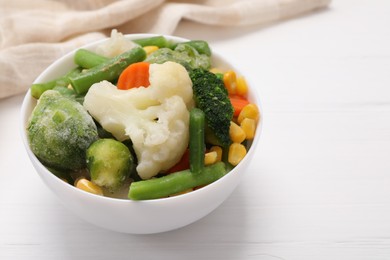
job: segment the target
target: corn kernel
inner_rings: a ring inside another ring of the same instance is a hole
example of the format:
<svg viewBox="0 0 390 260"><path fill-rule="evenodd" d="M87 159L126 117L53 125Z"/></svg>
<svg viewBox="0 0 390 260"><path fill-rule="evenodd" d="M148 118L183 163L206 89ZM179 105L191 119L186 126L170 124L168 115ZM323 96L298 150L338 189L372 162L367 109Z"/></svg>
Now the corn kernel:
<svg viewBox="0 0 390 260"><path fill-rule="evenodd" d="M103 195L103 191L102 191L101 187L100 187L92 182L84 178L80 178L75 181L75 186L80 189L85 191L91 193L98 195Z"/></svg>
<svg viewBox="0 0 390 260"><path fill-rule="evenodd" d="M244 141L246 137L244 130L238 125L232 121L231 120L229 131L230 138L233 142L238 143L240 143Z"/></svg>
<svg viewBox="0 0 390 260"><path fill-rule="evenodd" d="M217 154L217 162L221 161L222 159L222 153L223 151L221 147L219 146L212 146L210 149L211 152L215 151Z"/></svg>
<svg viewBox="0 0 390 260"><path fill-rule="evenodd" d="M223 80L224 84L227 89L229 94L236 94L237 89L236 74L234 71L230 70L223 74Z"/></svg>
<svg viewBox="0 0 390 260"><path fill-rule="evenodd" d="M245 156L247 152L245 146L239 143L232 143L229 148L228 158L228 162L234 166L238 165L238 164Z"/></svg>
<svg viewBox="0 0 390 260"><path fill-rule="evenodd" d="M259 119L260 115L258 108L255 104L251 103L242 108L237 120L237 121L240 125L242 121L245 118L250 118L255 120L256 123Z"/></svg>
<svg viewBox="0 0 390 260"><path fill-rule="evenodd" d="M256 123L254 119L248 118L244 118L241 123L240 125L242 129L245 133L246 135L246 139L249 140L253 139L254 137L255 132L256 128Z"/></svg>
<svg viewBox="0 0 390 260"><path fill-rule="evenodd" d="M240 76L241 77L238 77L236 81L237 87L236 92L237 94L242 96L246 96L248 92L248 86L246 81L244 77Z"/></svg>
<svg viewBox="0 0 390 260"><path fill-rule="evenodd" d="M217 156L218 158L217 152L213 151L209 152L205 154L204 163L205 165L209 165L213 164L217 162Z"/></svg>
<svg viewBox="0 0 390 260"><path fill-rule="evenodd" d="M159 47L157 46L144 46L143 48L145 51L147 55L149 55L155 51L159 49Z"/></svg>

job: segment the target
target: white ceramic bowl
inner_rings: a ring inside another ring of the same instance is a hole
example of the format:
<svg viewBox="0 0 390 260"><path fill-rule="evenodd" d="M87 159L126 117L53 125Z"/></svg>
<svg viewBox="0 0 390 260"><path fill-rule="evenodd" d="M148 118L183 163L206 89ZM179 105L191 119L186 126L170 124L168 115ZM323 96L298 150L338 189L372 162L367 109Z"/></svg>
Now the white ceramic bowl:
<svg viewBox="0 0 390 260"><path fill-rule="evenodd" d="M173 230L195 222L208 214L220 205L234 190L244 175L251 160L259 140L261 129L261 123L259 123L253 143L246 156L234 169L222 178L211 184L195 191L178 196L161 199L142 201L135 201L98 196L83 191L61 180L44 167L30 149L27 138L26 129L28 119L36 103L35 99L31 97L30 91L28 91L23 102L21 112L21 126L22 138L28 155L35 169L43 181L67 208L86 221L107 229L123 233L146 234L163 232ZM48 81L63 75L75 66L73 59L75 50L59 59L50 66L36 79L35 83ZM247 79L250 87L249 96L250 101L257 104L261 112L260 101L253 88L254 84L248 75L243 74L239 69L230 64L213 50L213 64L223 68L232 68ZM150 34L125 35L130 39L134 39L155 36ZM179 42L188 40L178 37L166 36L167 39ZM82 47L92 50L103 40Z"/></svg>

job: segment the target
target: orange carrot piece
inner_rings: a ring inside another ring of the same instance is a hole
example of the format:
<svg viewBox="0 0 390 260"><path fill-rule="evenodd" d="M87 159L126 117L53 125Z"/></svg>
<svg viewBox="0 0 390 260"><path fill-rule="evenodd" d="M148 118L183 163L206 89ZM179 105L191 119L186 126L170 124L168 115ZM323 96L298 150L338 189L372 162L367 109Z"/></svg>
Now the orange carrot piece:
<svg viewBox="0 0 390 260"><path fill-rule="evenodd" d="M117 84L117 88L120 89L125 90L133 88L137 88L141 86L146 87L150 86L149 77L149 66L150 64L146 62L138 62L130 65L120 74Z"/></svg>
<svg viewBox="0 0 390 260"><path fill-rule="evenodd" d="M234 109L234 116L238 116L243 108L244 107L248 104L249 104L249 102L245 97L237 95L229 95L229 98Z"/></svg>

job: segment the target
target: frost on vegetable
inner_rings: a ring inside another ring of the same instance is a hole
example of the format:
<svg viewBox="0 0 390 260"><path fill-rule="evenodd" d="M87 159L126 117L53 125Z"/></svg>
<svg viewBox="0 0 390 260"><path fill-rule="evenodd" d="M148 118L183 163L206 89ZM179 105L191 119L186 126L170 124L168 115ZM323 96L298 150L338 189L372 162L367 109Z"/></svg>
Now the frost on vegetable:
<svg viewBox="0 0 390 260"><path fill-rule="evenodd" d="M207 70L211 67L211 61L209 55L199 53L195 48L185 43L181 43L176 46L174 50L167 48L161 48L149 55L146 60L147 62L160 64L165 62L170 61L176 62L181 64L188 70L196 69L197 68L201 68Z"/></svg>
<svg viewBox="0 0 390 260"><path fill-rule="evenodd" d="M125 90L120 90L114 85L106 81L94 84L90 89L85 97L84 106L97 121L119 141L131 139L138 160L137 171L139 176L143 179L148 179L156 175L160 172L168 169L178 162L188 145L189 135L189 109L193 106L192 93L192 83L186 70L182 65L172 62L167 62L163 64L151 64L149 71L150 87L142 87Z"/></svg>
<svg viewBox="0 0 390 260"><path fill-rule="evenodd" d="M54 90L49 90L43 93L32 113L27 129L30 146L33 152L45 165L60 169L77 170L86 167L86 160L85 153L89 145L98 138L96 126L92 118L83 107L76 101L63 96L58 92Z"/></svg>

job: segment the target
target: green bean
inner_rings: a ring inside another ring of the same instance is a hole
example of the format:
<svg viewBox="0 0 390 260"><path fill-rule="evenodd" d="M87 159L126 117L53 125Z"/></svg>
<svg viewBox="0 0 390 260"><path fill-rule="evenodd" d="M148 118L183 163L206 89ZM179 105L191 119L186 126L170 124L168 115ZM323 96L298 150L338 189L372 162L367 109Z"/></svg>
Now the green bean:
<svg viewBox="0 0 390 260"><path fill-rule="evenodd" d="M75 91L71 88L70 88L63 86L56 86L52 89L58 91L61 95L66 96L72 98L74 98L76 95Z"/></svg>
<svg viewBox="0 0 390 260"><path fill-rule="evenodd" d="M57 82L60 79L56 79L51 81L43 83L37 83L32 85L30 89L31 90L31 94L34 98L39 99L42 94L47 90L53 89L56 86Z"/></svg>
<svg viewBox="0 0 390 260"><path fill-rule="evenodd" d="M74 62L81 67L85 69L89 69L101 64L102 63L108 60L109 59L105 57L85 49L80 49L75 52L74 58Z"/></svg>
<svg viewBox="0 0 390 260"><path fill-rule="evenodd" d="M82 94L86 93L92 84L105 80L109 81L113 81L117 79L122 71L128 66L133 63L138 62L144 60L146 56L146 52L140 47L136 47L111 59L110 59L103 63L90 69L84 73L81 74L74 77L70 77L70 81L77 94Z"/></svg>
<svg viewBox="0 0 390 260"><path fill-rule="evenodd" d="M134 182L130 186L128 198L134 200L145 200L163 198L195 187L209 184L224 176L227 172L225 168L225 164L222 162L218 162L212 165L204 167L198 174L193 174L189 169L177 172L158 178Z"/></svg>
<svg viewBox="0 0 390 260"><path fill-rule="evenodd" d="M164 36L156 36L152 37L144 38L134 40L132 41L143 47L146 46L159 46L157 47L162 48L166 47L170 48L171 44Z"/></svg>
<svg viewBox="0 0 390 260"><path fill-rule="evenodd" d="M31 94L34 98L39 99L42 94L47 90L53 89L56 87L67 87L70 83L69 77L72 77L81 73L81 69L80 67L76 67L66 74L66 75L56 79L47 82L41 83L37 83L33 84L30 88Z"/></svg>
<svg viewBox="0 0 390 260"><path fill-rule="evenodd" d="M201 109L197 108L193 108L190 112L189 132L190 138L189 144L190 158L190 169L192 173L197 174L203 169L204 165L205 143L205 114Z"/></svg>

